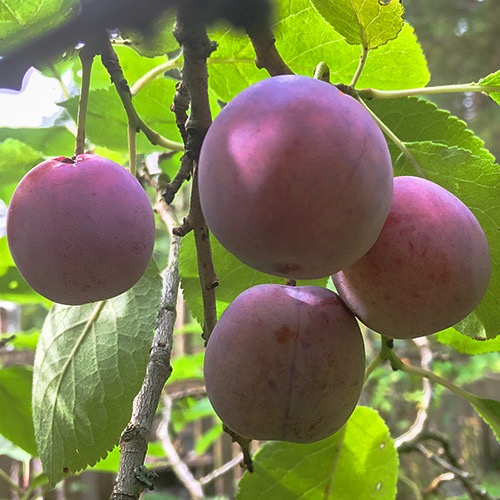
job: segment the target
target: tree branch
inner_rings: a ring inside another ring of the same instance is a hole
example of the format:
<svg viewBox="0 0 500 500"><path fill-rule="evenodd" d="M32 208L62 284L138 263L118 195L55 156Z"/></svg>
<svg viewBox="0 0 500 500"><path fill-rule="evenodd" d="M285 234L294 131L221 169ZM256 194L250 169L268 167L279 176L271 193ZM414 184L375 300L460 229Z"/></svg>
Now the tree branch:
<svg viewBox="0 0 500 500"><path fill-rule="evenodd" d="M282 58L277 49L275 44L276 40L270 28L266 25L262 26L258 25L254 25L247 28L247 33L253 45L256 54L256 58L255 62L258 69L266 69L271 76L274 76L286 74L293 74L293 72Z"/></svg>
<svg viewBox="0 0 500 500"><path fill-rule="evenodd" d="M163 398L164 404L162 413L163 417L161 425L159 426L158 433L163 449L177 477L183 484L190 494L193 500L200 500L204 498L204 495L201 483L195 479L185 462L182 461L170 437L168 426L170 421L171 407L172 403L170 397L166 396Z"/></svg>
<svg viewBox="0 0 500 500"><path fill-rule="evenodd" d="M196 168L203 140L212 121L208 95L208 80L207 59L216 48L215 44L211 42L207 35L204 22L193 14L190 2L178 5L177 20L174 34L177 40L182 47L184 55L184 65L182 71L182 81L180 89L184 86L189 93L191 112L185 123L185 130L180 129L185 138L185 153L182 160L184 171L193 171L193 179L189 213L181 227L176 230L175 234L182 236L193 230L195 239L204 310L203 339L207 342L217 320L215 293L214 289L219 283L213 266L209 232L201 209L198 186L198 180ZM183 115L176 114L178 123L182 122ZM181 106L177 113L184 112Z"/></svg>
<svg viewBox="0 0 500 500"><path fill-rule="evenodd" d="M151 476L144 472L144 461L147 449L153 419L165 384L171 373L170 359L173 342L173 333L176 316L176 304L179 285L178 259L179 245L179 238L173 235L170 244L169 262L163 273L163 287L160 311L150 353L150 357L142 387L134 401L132 415L130 422L122 434L120 441L120 466L111 497L114 500L124 500L137 499L146 486L151 487L154 480ZM156 206L157 212L170 229L175 221L171 211L164 201L159 201Z"/></svg>

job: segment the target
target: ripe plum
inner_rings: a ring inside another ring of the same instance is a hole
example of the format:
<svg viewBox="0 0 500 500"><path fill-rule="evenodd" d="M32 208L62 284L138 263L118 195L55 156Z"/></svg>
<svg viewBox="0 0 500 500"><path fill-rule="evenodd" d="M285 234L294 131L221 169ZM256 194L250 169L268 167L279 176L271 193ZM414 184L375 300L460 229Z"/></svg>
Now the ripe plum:
<svg viewBox="0 0 500 500"><path fill-rule="evenodd" d="M364 345L357 321L335 293L323 288L313 286L297 287L274 285L258 285L247 290L238 296L223 314L212 333L206 349L204 367L207 394L217 414L230 429L247 438L266 440L280 440L296 442L313 442L324 438L338 431L348 419L357 404L363 384L365 361Z"/></svg>
<svg viewBox="0 0 500 500"><path fill-rule="evenodd" d="M393 185L392 165L386 141L378 126L368 112L353 98L327 83L306 76L284 75L267 79L250 86L233 99L216 117L203 142L199 162L199 180L201 204L208 225L221 244L243 262L260 271L293 279L312 279L327 276L349 265L366 253L376 240L390 208Z"/></svg>
<svg viewBox="0 0 500 500"><path fill-rule="evenodd" d="M431 334L451 326L465 318L479 303L486 292L490 280L491 266L488 242L479 222L466 205L451 193L435 183L418 177L404 176L394 178L394 193L392 205L388 218L376 243L364 257L332 277L338 292L346 304L363 323L375 331L392 338L413 338Z"/></svg>
<svg viewBox="0 0 500 500"><path fill-rule="evenodd" d="M149 198L137 180L125 169L112 161L93 154L77 155L76 160L60 157L44 161L27 173L15 190L8 210L7 221L7 237L12 256L20 272L32 288L50 300L64 304L75 305L106 299L122 293L134 285L144 273L152 254L155 236L154 215Z"/></svg>

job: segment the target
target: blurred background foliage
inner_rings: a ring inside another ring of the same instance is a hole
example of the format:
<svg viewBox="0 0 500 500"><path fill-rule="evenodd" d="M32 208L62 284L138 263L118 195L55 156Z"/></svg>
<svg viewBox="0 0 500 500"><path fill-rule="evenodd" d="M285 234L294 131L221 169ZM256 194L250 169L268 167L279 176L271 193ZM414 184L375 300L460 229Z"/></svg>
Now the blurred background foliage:
<svg viewBox="0 0 500 500"><path fill-rule="evenodd" d="M500 2L496 0L404 0L407 21L414 26L427 58L431 76L430 85L441 85L473 82L498 70L500 66L500 52L497 47L500 37ZM498 122L498 115L495 103L488 97L479 93L465 95L460 93L433 96L432 100L439 106L468 122L469 126L485 141L487 148L500 160L500 133L498 127L493 127L491 123Z"/></svg>

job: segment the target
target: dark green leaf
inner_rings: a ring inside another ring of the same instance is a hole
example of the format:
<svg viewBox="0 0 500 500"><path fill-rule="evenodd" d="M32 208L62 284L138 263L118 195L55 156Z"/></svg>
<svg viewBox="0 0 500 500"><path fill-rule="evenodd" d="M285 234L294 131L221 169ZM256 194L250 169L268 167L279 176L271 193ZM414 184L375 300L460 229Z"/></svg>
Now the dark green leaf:
<svg viewBox="0 0 500 500"><path fill-rule="evenodd" d="M393 500L396 495L396 485L398 473L398 456L387 427L376 411L370 408L358 407L344 428L332 436L316 443L300 444L281 442L268 442L255 454L253 474L245 473L240 482L237 496L238 500L253 500L257 498L269 498L275 500L286 500L302 498L342 500L365 499L376 499Z"/></svg>
<svg viewBox="0 0 500 500"><path fill-rule="evenodd" d="M34 367L33 407L36 437L42 463L52 485L61 480L66 472L75 473L89 465L93 465L117 444L120 434L129 420L133 401L143 380L161 295L161 279L156 266L153 262L138 283L127 292L110 300L81 306L54 306L44 323L36 353Z"/></svg>
<svg viewBox="0 0 500 500"><path fill-rule="evenodd" d="M149 58L164 55L169 52L173 51L180 46L173 35L173 31L175 18L171 11L167 11L157 19L150 28L147 33L126 29L120 31L122 38L124 38L129 46L133 48L138 54Z"/></svg>
<svg viewBox="0 0 500 500"><path fill-rule="evenodd" d="M499 228L500 214L500 167L491 160L474 155L469 151L455 147L449 148L445 146L428 142L407 144L408 149L429 180L435 182L454 194L466 204L476 216L487 236L490 248L492 265L492 275L488 291L479 306L466 319L454 326L457 330L471 337L495 338L500 331L500 309L498 305L500 294L500 232ZM402 154L395 165L396 175L416 175L413 164Z"/></svg>
<svg viewBox="0 0 500 500"><path fill-rule="evenodd" d="M12 366L6 368L0 369L0 406L1 410L0 427L0 433L15 445L24 450L33 456L37 456L37 447L34 433L31 404L32 382L33 373L31 367L19 366Z"/></svg>
<svg viewBox="0 0 500 500"><path fill-rule="evenodd" d="M361 45L370 49L374 49L397 37L403 26L403 16L404 10L402 5L399 1L383 3L378 0L311 0L315 7L324 19L340 34L344 37L349 44Z"/></svg>

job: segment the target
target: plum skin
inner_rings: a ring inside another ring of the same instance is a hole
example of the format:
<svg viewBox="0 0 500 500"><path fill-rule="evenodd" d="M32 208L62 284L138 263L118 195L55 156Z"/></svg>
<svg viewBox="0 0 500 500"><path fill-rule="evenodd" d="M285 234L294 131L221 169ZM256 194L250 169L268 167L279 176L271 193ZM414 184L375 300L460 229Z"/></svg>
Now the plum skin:
<svg viewBox="0 0 500 500"><path fill-rule="evenodd" d="M46 160L35 167L24 176L14 192L7 214L7 239L12 256L21 274L32 288L46 298L62 304L75 305L107 299L120 294L132 287L144 273L152 255L155 236L155 226L154 215L149 198L137 180L124 168L112 161L93 154L80 154L73 160L61 157Z"/></svg>
<svg viewBox="0 0 500 500"><path fill-rule="evenodd" d="M257 285L240 294L224 312L211 335L205 352L204 371L207 394L216 412L227 427L244 437L259 440L280 440L303 443L317 441L327 437L341 428L351 415L358 401L363 384L365 363L364 345L357 321L335 293L323 288L314 286L295 287L280 285Z"/></svg>
<svg viewBox="0 0 500 500"><path fill-rule="evenodd" d="M374 243L382 227L390 207L393 184L392 165L386 141L378 126L362 105L330 84L306 76L284 75L267 79L250 86L234 98L218 115L209 129L202 145L199 162L199 184L201 205L209 228L224 247L249 266L266 273L294 279L313 279L330 275L360 258Z"/></svg>
<svg viewBox="0 0 500 500"><path fill-rule="evenodd" d="M403 176L394 178L394 192L392 205L388 218L376 243L365 256L352 265L333 276L335 287L346 304L365 325L387 337L406 339L433 334L457 323L466 317L480 302L487 290L491 274L491 263L488 242L478 221L466 205L451 193L433 182L417 177Z"/></svg>

